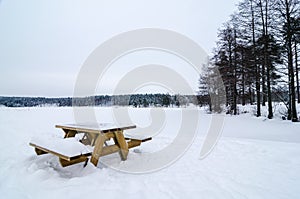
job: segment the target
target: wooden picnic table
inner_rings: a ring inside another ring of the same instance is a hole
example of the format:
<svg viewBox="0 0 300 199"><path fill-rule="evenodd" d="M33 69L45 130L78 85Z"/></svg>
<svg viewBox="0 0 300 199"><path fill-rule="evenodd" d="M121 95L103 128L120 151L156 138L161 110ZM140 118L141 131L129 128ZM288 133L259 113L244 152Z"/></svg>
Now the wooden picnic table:
<svg viewBox="0 0 300 199"><path fill-rule="evenodd" d="M100 157L114 153L119 152L122 161L126 160L130 148L138 146L143 142L151 140L151 137L143 138L144 139L131 137L125 138L124 134L124 130L136 128L136 126L131 124L116 124L106 123L90 124L84 123L86 124L74 124L56 125L55 127L63 130L65 134L64 136L65 140L72 140L70 138L74 138L78 134L84 134L80 139L80 141L83 145L90 146L94 149L91 151L85 150L84 153L82 149L77 153L73 155L67 154L61 150L55 149L59 145L65 145L66 142L57 143L56 145L50 145L52 147L42 146L46 144L40 144L35 142L31 142L30 145L34 147L37 154L40 155L47 153L50 153L59 157L60 162L63 167L68 166L77 163L86 161L86 164L88 160L88 156L91 156L91 161L96 167ZM114 144L109 145L105 143L112 139L114 142ZM69 148L75 145L69 144ZM74 143L77 145L79 143Z"/></svg>

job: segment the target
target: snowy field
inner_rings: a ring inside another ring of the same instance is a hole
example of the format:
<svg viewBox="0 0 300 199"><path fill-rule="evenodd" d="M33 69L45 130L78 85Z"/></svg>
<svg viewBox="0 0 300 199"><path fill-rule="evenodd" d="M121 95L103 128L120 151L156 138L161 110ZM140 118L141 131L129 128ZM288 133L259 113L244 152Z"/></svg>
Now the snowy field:
<svg viewBox="0 0 300 199"><path fill-rule="evenodd" d="M59 129L54 128L55 124L72 123L74 121L72 108L45 107L37 108L10 108L0 107L0 133L1 137L0 152L0 197L4 199L50 199L103 198L107 199L114 198L148 199L169 198L198 198L208 199L213 198L228 199L232 198L243 199L255 199L278 198L295 199L300 197L300 124L277 119L269 120L262 118L256 118L248 114L237 116L225 116L222 136L212 152L204 159L200 159L200 150L211 121L211 116L201 111L197 135L190 147L182 157L169 166L154 172L142 174L131 174L118 171L101 164L98 169L89 163L86 168L79 164L64 168L60 166L57 158L50 155L36 156L32 147L28 144L32 137L47 135L59 137L63 136L63 132ZM143 154L158 151L170 144L176 135L176 130L180 125L180 109L165 109L166 117L164 128L160 134L154 136L152 141L142 144L139 148L131 149L127 161L121 162L116 155L105 156L106 161L112 159L112 164L131 164ZM132 119L138 126L145 127L151 123L150 109L136 109L130 108L130 115ZM96 108L97 120L103 122L112 122L112 108Z"/></svg>

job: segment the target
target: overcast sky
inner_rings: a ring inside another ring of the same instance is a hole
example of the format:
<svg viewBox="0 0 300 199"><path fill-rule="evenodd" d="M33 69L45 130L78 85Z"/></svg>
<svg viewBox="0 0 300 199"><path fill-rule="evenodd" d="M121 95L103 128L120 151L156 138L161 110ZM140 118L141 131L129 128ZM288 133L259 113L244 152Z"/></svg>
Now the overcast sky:
<svg viewBox="0 0 300 199"><path fill-rule="evenodd" d="M104 41L120 33L141 28L159 28L172 30L187 36L199 44L209 54L216 42L217 31L236 9L235 5L239 0L184 0L180 1L168 0L124 0L120 1L114 0L80 0L1 0L0 5L0 95L5 96L72 96L77 75L83 63L91 52ZM177 70L188 80L196 91L198 75L176 58L166 54L157 54L157 52L132 54L115 64L110 72L105 77L99 87L96 94L110 94L116 82L133 66L152 63L152 59L159 60L164 64ZM130 68L125 69L119 68L127 64ZM147 88L142 88L141 91L147 92Z"/></svg>

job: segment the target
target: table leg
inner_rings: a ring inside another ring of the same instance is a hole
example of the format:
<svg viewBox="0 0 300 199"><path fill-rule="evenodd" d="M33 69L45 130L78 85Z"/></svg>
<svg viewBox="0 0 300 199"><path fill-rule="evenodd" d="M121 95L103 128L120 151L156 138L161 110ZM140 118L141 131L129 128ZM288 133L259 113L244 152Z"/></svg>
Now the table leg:
<svg viewBox="0 0 300 199"><path fill-rule="evenodd" d="M120 151L119 152L120 156L123 161L127 159L128 152L129 152L127 143L124 137L123 132L124 131L117 131L113 134L115 134L115 137L117 142L116 144L120 147Z"/></svg>
<svg viewBox="0 0 300 199"><path fill-rule="evenodd" d="M91 161L96 167L97 165L102 152L104 143L105 141L105 136L101 134L97 137L97 139L96 140L94 149L92 154Z"/></svg>

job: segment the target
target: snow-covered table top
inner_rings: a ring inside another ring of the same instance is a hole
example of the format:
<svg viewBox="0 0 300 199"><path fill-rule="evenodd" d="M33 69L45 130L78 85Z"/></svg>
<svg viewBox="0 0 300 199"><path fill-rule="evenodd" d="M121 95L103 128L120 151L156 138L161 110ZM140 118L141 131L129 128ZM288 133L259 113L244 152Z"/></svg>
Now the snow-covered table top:
<svg viewBox="0 0 300 199"><path fill-rule="evenodd" d="M136 128L137 127L133 124L122 124L104 123L80 123L76 124L70 124L56 125L56 128L60 128L64 129L77 131L82 132L98 133L111 131L124 130Z"/></svg>

